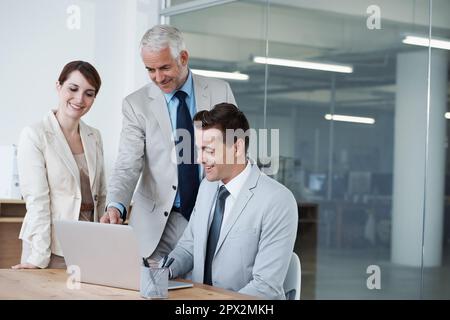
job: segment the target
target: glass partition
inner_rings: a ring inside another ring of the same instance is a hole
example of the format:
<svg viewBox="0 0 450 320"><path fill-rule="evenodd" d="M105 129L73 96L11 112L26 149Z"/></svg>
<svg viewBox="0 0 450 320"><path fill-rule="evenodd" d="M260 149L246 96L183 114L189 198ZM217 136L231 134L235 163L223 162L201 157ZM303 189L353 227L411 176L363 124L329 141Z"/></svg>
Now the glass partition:
<svg viewBox="0 0 450 320"><path fill-rule="evenodd" d="M427 299L450 299L450 282L448 281L450 272L450 228L449 197L450 193L449 184L449 170L448 141L449 97L450 93L449 76L450 24L448 18L448 12L450 12L450 2L446 1L432 0L431 5L431 20L430 33L426 35L419 35L425 38L431 34L431 48L424 48L430 52L430 80L428 84L430 89L430 94L427 112L427 140L426 193L424 237L423 274L422 283L423 297Z"/></svg>
<svg viewBox="0 0 450 320"><path fill-rule="evenodd" d="M239 1L170 16L170 22L188 34L187 40L191 55L191 68L243 73L250 77L247 81L230 81L239 106L247 115L253 128L279 129L279 170L271 175L292 190L299 204L300 221L296 249L302 262L302 299L388 299L449 298L449 289L442 280L448 277L448 230L446 222L443 171L447 150L442 130L445 126L442 113L447 110L448 84L448 51L443 50L430 56L428 47L415 44L417 36L427 42L430 29L430 1L400 2L380 1L374 6L369 1L343 0L331 2L273 0L269 1ZM448 11L448 2L434 0L433 34L449 38L450 25L444 13Z"/></svg>

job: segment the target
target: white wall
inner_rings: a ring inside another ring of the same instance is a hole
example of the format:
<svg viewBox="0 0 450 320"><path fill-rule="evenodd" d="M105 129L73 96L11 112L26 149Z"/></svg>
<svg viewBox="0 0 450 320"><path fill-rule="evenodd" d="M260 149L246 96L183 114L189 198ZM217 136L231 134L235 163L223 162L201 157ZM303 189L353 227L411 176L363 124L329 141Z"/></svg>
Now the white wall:
<svg viewBox="0 0 450 320"><path fill-rule="evenodd" d="M145 30L158 22L159 2L150 0L80 0L76 1L58 0L1 0L0 5L0 115L0 145L17 143L20 132L23 127L42 119L49 110L56 107L57 99L55 83L63 65L72 60L87 60L96 67L102 77L102 87L91 111L82 120L99 129L103 136L107 175L115 160L121 126L121 102L124 96L137 89L148 81L138 52L139 41ZM66 26L71 14L66 12L70 4L80 7L80 29L71 30Z"/></svg>

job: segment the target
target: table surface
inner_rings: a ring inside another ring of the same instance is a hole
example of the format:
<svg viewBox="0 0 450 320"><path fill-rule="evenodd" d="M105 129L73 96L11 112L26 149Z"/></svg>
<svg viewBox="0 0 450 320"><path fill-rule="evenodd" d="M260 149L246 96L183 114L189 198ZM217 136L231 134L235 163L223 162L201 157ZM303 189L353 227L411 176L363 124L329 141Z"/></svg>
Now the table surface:
<svg viewBox="0 0 450 320"><path fill-rule="evenodd" d="M0 299L64 299L76 299L101 300L105 299L122 300L129 300L142 299L138 291L122 289L98 285L83 283L80 284L80 289L70 289L66 284L69 278L69 274L63 269L14 270L10 269L0 269ZM257 299L256 297L241 294L227 290L202 284L194 283L194 287L173 290L169 290L169 299L178 300L238 300Z"/></svg>

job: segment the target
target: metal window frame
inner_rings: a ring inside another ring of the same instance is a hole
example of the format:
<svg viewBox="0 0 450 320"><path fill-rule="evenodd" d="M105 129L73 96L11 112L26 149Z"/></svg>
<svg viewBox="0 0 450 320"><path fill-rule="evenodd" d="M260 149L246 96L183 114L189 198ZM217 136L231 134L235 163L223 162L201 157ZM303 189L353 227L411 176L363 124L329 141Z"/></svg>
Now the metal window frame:
<svg viewBox="0 0 450 320"><path fill-rule="evenodd" d="M209 7L226 4L238 1L239 0L193 0L186 3L170 6L170 0L165 0L167 1L162 0L160 15L161 19L166 18L171 16L190 12L204 9Z"/></svg>

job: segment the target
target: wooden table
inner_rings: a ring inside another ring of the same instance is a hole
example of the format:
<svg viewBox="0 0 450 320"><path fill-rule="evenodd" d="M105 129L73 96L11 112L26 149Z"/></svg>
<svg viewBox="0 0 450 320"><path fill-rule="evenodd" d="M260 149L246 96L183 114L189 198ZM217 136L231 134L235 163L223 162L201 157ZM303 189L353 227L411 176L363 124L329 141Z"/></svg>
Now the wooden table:
<svg viewBox="0 0 450 320"><path fill-rule="evenodd" d="M64 269L17 270L7 269L0 269L0 299L38 299L42 300L55 299L65 300L70 299L102 300L106 299L119 300L131 300L142 299L138 291L129 290L89 284L81 283L80 289L70 289L65 285L69 276ZM257 299L257 298L218 288L202 284L194 283L194 287L173 290L169 290L169 299L174 300L240 300Z"/></svg>

